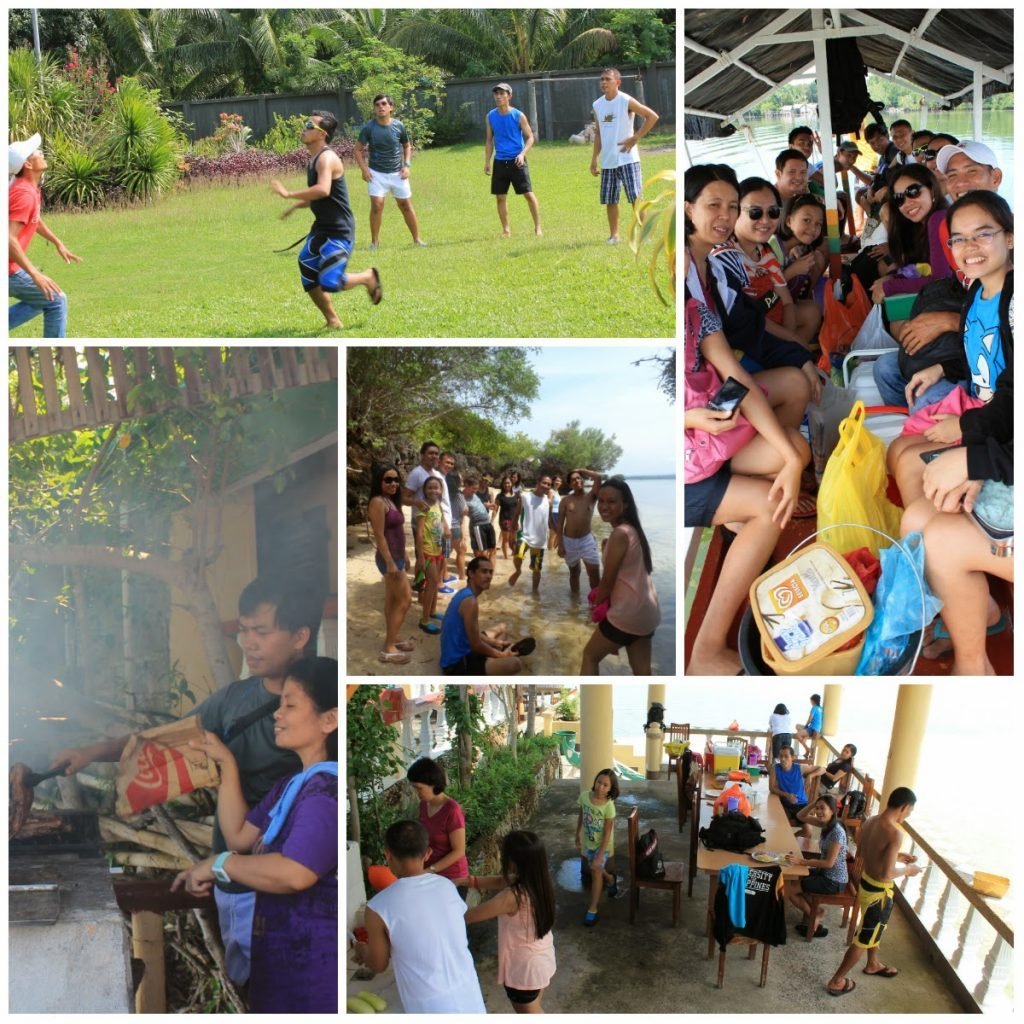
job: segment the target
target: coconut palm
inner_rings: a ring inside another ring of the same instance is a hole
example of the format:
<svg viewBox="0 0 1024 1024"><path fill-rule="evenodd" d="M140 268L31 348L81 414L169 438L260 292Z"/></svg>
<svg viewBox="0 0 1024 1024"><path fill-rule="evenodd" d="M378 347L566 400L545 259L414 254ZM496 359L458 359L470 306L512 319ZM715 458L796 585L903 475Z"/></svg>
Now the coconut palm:
<svg viewBox="0 0 1024 1024"><path fill-rule="evenodd" d="M600 24L602 11L589 9L528 9L500 10L479 8L417 11L388 34L387 42L421 56L455 74L460 74L469 66L492 73L513 74L585 66L616 47L615 34Z"/></svg>

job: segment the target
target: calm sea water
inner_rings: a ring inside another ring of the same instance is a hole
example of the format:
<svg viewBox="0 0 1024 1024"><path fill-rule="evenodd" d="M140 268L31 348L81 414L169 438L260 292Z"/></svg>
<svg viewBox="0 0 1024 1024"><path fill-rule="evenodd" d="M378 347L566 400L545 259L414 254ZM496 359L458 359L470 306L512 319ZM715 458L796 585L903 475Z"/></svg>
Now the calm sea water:
<svg viewBox="0 0 1024 1024"><path fill-rule="evenodd" d="M917 778L912 785L919 798L910 823L952 864L1013 877L1015 857L1014 830L1006 824L1016 813L1013 795L1015 784L1005 772L1014 759L1008 742L1000 748L993 725L1010 696L1004 684L973 681L968 686L943 680L933 685L928 725ZM779 680L768 685L726 681L704 682L696 681L667 683L665 721L689 722L693 726L725 728L735 718L742 728L767 730L768 718L777 703L787 704L795 723L806 721L812 692L821 692L816 683ZM883 784L899 684L879 681L846 684L842 696L838 745L853 741L858 749L855 765ZM633 744L637 753L643 753L648 694L645 686L615 685L613 695L615 741ZM1012 901L1002 901L998 911L1012 921ZM1002 787L1006 801L995 795Z"/></svg>
<svg viewBox="0 0 1024 1024"><path fill-rule="evenodd" d="M755 175L774 180L774 159L781 150L787 147L787 134L797 124L809 124L815 128L814 121L777 118L749 120L755 137L753 148L746 134L739 132L728 138L686 142L686 151L689 155L688 164L715 162L726 163L734 168L739 178ZM1003 173L1003 182L998 192L1008 199L1012 200L1014 183L1013 140L1013 110L985 112L982 121L982 140L996 155ZM949 133L960 139L973 138L973 123L970 109L960 109L950 112L920 114L914 111L885 115L888 124L901 117L909 120L915 129L922 127ZM863 157L857 166L867 171Z"/></svg>

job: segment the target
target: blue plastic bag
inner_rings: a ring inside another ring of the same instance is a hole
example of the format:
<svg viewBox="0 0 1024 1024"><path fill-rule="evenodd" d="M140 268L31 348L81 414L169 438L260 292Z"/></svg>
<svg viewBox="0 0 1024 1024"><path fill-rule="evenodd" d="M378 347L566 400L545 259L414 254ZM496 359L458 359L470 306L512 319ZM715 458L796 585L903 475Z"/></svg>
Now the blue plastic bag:
<svg viewBox="0 0 1024 1024"><path fill-rule="evenodd" d="M894 544L880 552L881 576L874 594L874 619L866 632L864 647L855 674L875 676L895 674L894 669L905 657L911 636L919 631L941 611L942 601L929 589L924 572L924 547L921 532L913 532L899 542L903 547ZM922 614L921 590L923 585L926 605Z"/></svg>

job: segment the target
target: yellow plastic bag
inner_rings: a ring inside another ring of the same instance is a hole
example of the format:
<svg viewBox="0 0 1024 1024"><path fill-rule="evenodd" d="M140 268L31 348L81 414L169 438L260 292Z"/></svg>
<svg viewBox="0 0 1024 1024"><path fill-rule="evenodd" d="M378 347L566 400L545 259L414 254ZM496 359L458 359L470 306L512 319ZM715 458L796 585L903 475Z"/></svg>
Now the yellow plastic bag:
<svg viewBox="0 0 1024 1024"><path fill-rule="evenodd" d="M817 530L843 523L861 524L881 531L893 538L898 537L902 511L887 498L887 472L885 464L885 445L865 425L865 403L858 399L847 418L840 423L838 444L829 459L820 486L817 502ZM869 530L851 526L828 530L822 539L841 553L867 546L877 558L880 547L888 547L890 543Z"/></svg>

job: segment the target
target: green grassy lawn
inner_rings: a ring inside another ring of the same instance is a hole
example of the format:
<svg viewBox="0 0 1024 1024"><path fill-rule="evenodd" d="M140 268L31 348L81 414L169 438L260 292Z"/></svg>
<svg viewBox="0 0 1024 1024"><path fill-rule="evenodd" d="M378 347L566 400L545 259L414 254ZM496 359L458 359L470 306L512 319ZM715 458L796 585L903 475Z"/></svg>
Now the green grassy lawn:
<svg viewBox="0 0 1024 1024"><path fill-rule="evenodd" d="M367 191L354 164L345 170L358 228L350 269L380 268L385 301L373 308L361 287L334 297L344 328L331 336L385 338L454 337L511 338L580 337L674 337L675 311L659 304L648 279L648 254L637 263L627 244L607 246L607 217L599 202L598 180L589 174L590 148L543 142L532 151L529 163L534 190L540 202L544 236L536 239L525 200L509 193L512 239L502 239L489 181L482 172L483 146L467 145L425 151L413 161L413 201L428 248L414 248L393 199L386 204L379 251L370 254ZM36 265L59 283L69 296L69 337L318 337L323 319L300 287L296 266L297 247L285 255L273 253L301 237L312 221L307 210L279 220L288 203L272 193L266 181L248 181L244 184L186 189L149 207L43 217L83 263L66 267L38 235L29 252ZM644 179L674 165L674 152L658 147L642 157ZM39 337L41 316L14 332L12 337ZM284 180L289 189L305 187L297 174ZM661 268L659 280L664 294L668 274ZM631 211L622 201L623 229Z"/></svg>

